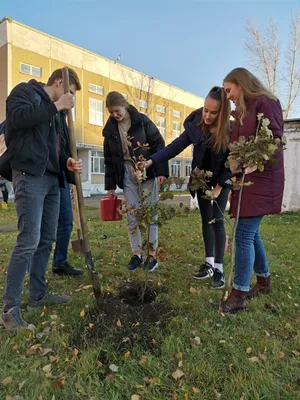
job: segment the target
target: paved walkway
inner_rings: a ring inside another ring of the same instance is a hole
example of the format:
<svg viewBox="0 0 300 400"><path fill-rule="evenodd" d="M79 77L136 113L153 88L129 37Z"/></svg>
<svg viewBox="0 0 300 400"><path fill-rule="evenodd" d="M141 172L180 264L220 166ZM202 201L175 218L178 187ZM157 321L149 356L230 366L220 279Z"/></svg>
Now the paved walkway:
<svg viewBox="0 0 300 400"><path fill-rule="evenodd" d="M170 200L163 201L163 203L173 205L178 205L183 202L183 206L190 206L190 200L191 196L188 194L182 194L180 195L174 195L174 199ZM85 198L84 201L85 205L88 206L100 207L100 200L104 197L106 197L103 195L97 195L89 198ZM123 200L124 199L123 195L118 195L119 198Z"/></svg>

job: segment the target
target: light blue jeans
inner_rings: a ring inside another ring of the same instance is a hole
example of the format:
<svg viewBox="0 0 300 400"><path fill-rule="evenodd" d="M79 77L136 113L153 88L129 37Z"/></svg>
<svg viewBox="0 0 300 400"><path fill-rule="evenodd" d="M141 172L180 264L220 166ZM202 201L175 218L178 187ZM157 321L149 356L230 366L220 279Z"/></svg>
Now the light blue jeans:
<svg viewBox="0 0 300 400"><path fill-rule="evenodd" d="M124 174L123 193L127 204L131 206L135 205L138 207L141 197L139 192L139 188L137 183L136 178L132 170L132 163L126 162L124 166ZM128 212L127 215L127 225L131 247L133 252L141 252L142 243L140 230L137 224L137 221L135 215ZM146 201L148 204L153 202L158 201L158 187L157 178L147 180L142 183L142 190L148 190L150 194ZM146 228L150 230L149 233L149 240L152 245L153 249L156 249L158 244L158 228L157 224L153 223Z"/></svg>
<svg viewBox="0 0 300 400"><path fill-rule="evenodd" d="M20 305L20 297L23 287L25 275L30 264L29 278L29 298L36 301L43 297L47 291L45 276L52 246L56 239L56 230L58 221L60 196L59 189L59 182L58 177L45 175L41 177L34 176L20 171L13 171L13 185L15 196L14 201L18 218L18 228L19 232L16 244L11 255L7 270L6 280L3 298L4 307L2 311L7 311L11 308Z"/></svg>
<svg viewBox="0 0 300 400"><path fill-rule="evenodd" d="M260 223L263 217L258 215L258 217L240 218L237 226L236 235L235 273L233 287L237 290L249 292L251 279L253 268L256 276L267 277L270 275L265 251L263 243L260 237L259 230Z"/></svg>

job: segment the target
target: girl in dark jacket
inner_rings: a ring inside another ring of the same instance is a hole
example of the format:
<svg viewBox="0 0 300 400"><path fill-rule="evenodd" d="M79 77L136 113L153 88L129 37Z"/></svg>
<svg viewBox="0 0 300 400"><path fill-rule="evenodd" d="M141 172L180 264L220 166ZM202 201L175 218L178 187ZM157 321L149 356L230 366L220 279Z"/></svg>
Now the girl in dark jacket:
<svg viewBox="0 0 300 400"><path fill-rule="evenodd" d="M134 169L135 168L133 160L138 161L139 155L143 155L146 158L159 150L164 148L165 144L164 140L158 129L150 119L145 115L138 112L136 108L128 104L123 95L117 92L110 92L106 99L106 106L110 116L103 130L104 142L105 184L105 188L111 197L115 196L115 190L117 186L122 189L127 204L131 206L138 206L141 199L136 175ZM151 249L147 258L144 263L141 254L141 236L135 216L129 212L127 215L127 224L131 246L133 254L127 266L131 272L141 266L146 270L153 271L157 268L158 264L156 257L156 250L158 242L158 229L157 224L150 224L148 228L150 237ZM158 185L164 182L168 174L168 162L163 163L159 163L155 168L151 168L147 173L146 180L142 182L142 190L148 190L150 194L146 201L153 202L158 201ZM142 148L141 145L149 144L147 148Z"/></svg>
<svg viewBox="0 0 300 400"><path fill-rule="evenodd" d="M278 150L275 155L276 162L267 162L263 172L259 172L256 166L248 166L245 172L247 173L245 182L252 181L252 186L244 186L241 201L240 216L237 227L236 236L235 273L233 288L227 300L222 303L223 312L233 312L247 308L246 297L250 298L256 295L271 292L271 282L265 250L259 234L259 226L264 215L281 213L284 184L284 175L283 152ZM236 68L229 73L224 80L224 86L228 98L237 105L233 115L236 120L232 132L231 141L236 141L241 136L248 137L255 134L258 122L257 113L263 113L270 121L270 128L275 138L281 138L283 134L283 114L279 100L252 74L244 68ZM239 191L233 191L230 213L235 217L237 213ZM249 292L253 267L258 281Z"/></svg>
<svg viewBox="0 0 300 400"><path fill-rule="evenodd" d="M230 189L226 182L231 176L230 171L224 166L227 158L230 127L229 123L230 111L230 103L227 99L224 89L220 87L214 87L208 94L205 100L203 107L191 113L184 122L185 131L164 149L150 156L149 160L143 164L147 168L170 159L182 152L185 148L192 144L193 150L192 170L197 167L201 170L212 171L213 175L209 184L212 189L216 204L202 198L203 194L201 190L196 192L202 220L202 230L205 247L206 261L200 267L199 271L192 276L196 279L203 279L212 278L211 285L212 288L223 288L225 283L223 271L223 263L226 238L223 215L225 210ZM215 218L215 223L209 223Z"/></svg>

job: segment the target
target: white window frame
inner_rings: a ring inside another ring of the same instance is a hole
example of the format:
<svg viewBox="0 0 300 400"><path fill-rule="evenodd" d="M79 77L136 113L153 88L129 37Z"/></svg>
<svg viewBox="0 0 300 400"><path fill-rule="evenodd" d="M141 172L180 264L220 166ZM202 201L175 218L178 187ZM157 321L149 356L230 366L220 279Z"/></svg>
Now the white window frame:
<svg viewBox="0 0 300 400"><path fill-rule="evenodd" d="M160 105L156 105L156 112L165 113L166 111L166 107Z"/></svg>
<svg viewBox="0 0 300 400"><path fill-rule="evenodd" d="M137 102L138 107L142 107L143 108L148 109L148 102L142 99L139 99Z"/></svg>
<svg viewBox="0 0 300 400"><path fill-rule="evenodd" d="M177 110L173 110L173 116L177 118L181 118L181 112Z"/></svg>
<svg viewBox="0 0 300 400"><path fill-rule="evenodd" d="M173 175L179 177L181 176L181 161L179 160L174 159L172 160L171 161L171 175Z"/></svg>
<svg viewBox="0 0 300 400"><path fill-rule="evenodd" d="M89 124L99 126L103 126L104 124L104 102L101 100L89 97Z"/></svg>
<svg viewBox="0 0 300 400"><path fill-rule="evenodd" d="M90 83L88 85L88 91L92 93L94 93L100 95L104 95L104 88L101 86L96 84Z"/></svg>
<svg viewBox="0 0 300 400"><path fill-rule="evenodd" d="M192 167L192 163L189 159L187 162L186 160L185 170L186 174L186 178L187 177L191 175Z"/></svg>
<svg viewBox="0 0 300 400"><path fill-rule="evenodd" d="M91 153L91 173L94 174L101 175L105 173L105 165L103 152L96 151L92 150ZM101 169L101 165L102 167L102 172ZM97 166L97 168L94 167ZM101 161L102 159L102 163Z"/></svg>
<svg viewBox="0 0 300 400"><path fill-rule="evenodd" d="M20 72L24 74L30 75L36 77L42 77L42 68L40 67L34 66L26 63L20 62ZM23 69L22 71L22 69L23 65L24 67L28 67L27 71ZM40 73L35 73L38 72Z"/></svg>
<svg viewBox="0 0 300 400"><path fill-rule="evenodd" d="M181 132L181 122L177 121L173 121L173 137L174 139L180 136Z"/></svg>
<svg viewBox="0 0 300 400"><path fill-rule="evenodd" d="M165 138L166 132L166 118L160 116L156 116L156 125L160 132L163 137Z"/></svg>

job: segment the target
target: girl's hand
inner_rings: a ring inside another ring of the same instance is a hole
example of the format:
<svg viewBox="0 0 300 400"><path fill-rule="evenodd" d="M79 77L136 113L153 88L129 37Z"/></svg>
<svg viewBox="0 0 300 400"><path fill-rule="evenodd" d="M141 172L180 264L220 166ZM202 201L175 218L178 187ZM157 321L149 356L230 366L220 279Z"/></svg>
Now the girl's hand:
<svg viewBox="0 0 300 400"><path fill-rule="evenodd" d="M212 191L212 193L214 198L218 198L222 190L222 185L221 187L218 183L215 188Z"/></svg>

